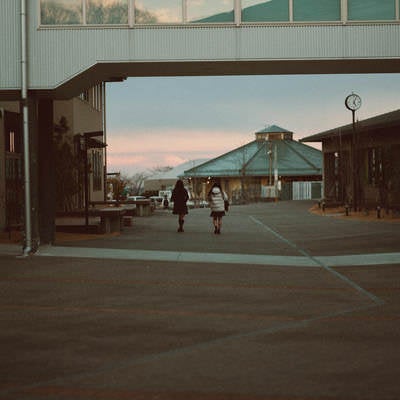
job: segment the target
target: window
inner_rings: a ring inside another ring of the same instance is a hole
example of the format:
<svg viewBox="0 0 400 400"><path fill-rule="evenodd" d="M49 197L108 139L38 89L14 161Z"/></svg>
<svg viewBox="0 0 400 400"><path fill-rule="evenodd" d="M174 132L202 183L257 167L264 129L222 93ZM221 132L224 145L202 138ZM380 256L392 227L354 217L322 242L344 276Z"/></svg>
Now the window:
<svg viewBox="0 0 400 400"><path fill-rule="evenodd" d="M10 181L14 181L22 178L22 165L21 158L15 157L6 157L5 164L5 175L6 179ZM15 197L11 200L15 201Z"/></svg>
<svg viewBox="0 0 400 400"><path fill-rule="evenodd" d="M389 21L398 20L399 6L399 0L253 0L239 0L241 17L235 18L235 8L236 0L40 0L40 17L42 25L108 25L157 24L210 23L232 23L240 19L243 23L294 22L306 22L341 21L342 15L346 15L346 10L340 9L347 4L347 17L349 21Z"/></svg>
<svg viewBox="0 0 400 400"><path fill-rule="evenodd" d="M234 22L234 4L233 0L205 0L201 1L195 0L187 0L187 21L191 22L206 23Z"/></svg>
<svg viewBox="0 0 400 400"><path fill-rule="evenodd" d="M11 131L9 133L9 143L8 150L9 152L14 153L15 151L15 132Z"/></svg>
<svg viewBox="0 0 400 400"><path fill-rule="evenodd" d="M79 97L82 100L88 102L89 100L89 90L86 90L80 94Z"/></svg>
<svg viewBox="0 0 400 400"><path fill-rule="evenodd" d="M135 0L135 8L134 12L135 16L135 23L140 24L174 23L183 23L182 2L181 0L158 1L160 0Z"/></svg>
<svg viewBox="0 0 400 400"><path fill-rule="evenodd" d="M388 180L387 181L388 185L394 193L395 192L400 193L400 156L399 158L400 150L400 144L391 144L388 150L387 156L390 163L385 172L389 175L387 176Z"/></svg>
<svg viewBox="0 0 400 400"><path fill-rule="evenodd" d="M128 0L86 0L86 16L87 24L128 24Z"/></svg>
<svg viewBox="0 0 400 400"><path fill-rule="evenodd" d="M348 0L348 20L394 20L396 17L396 9L395 0Z"/></svg>
<svg viewBox="0 0 400 400"><path fill-rule="evenodd" d="M102 154L101 151L95 150L92 153L92 160L93 182L93 189L94 191L98 191L102 190L103 174Z"/></svg>
<svg viewBox="0 0 400 400"><path fill-rule="evenodd" d="M242 21L245 22L288 21L289 19L289 0L269 0L265 1L255 0L242 0Z"/></svg>
<svg viewBox="0 0 400 400"><path fill-rule="evenodd" d="M373 186L377 186L382 179L383 170L382 153L382 148L369 148L368 151L368 183Z"/></svg>
<svg viewBox="0 0 400 400"><path fill-rule="evenodd" d="M340 0L293 0L293 17L294 21L340 21L341 17Z"/></svg>
<svg viewBox="0 0 400 400"><path fill-rule="evenodd" d="M102 84L98 84L87 90L81 93L78 97L83 101L88 102L91 106L93 108L99 111L101 111L103 107L103 89Z"/></svg>
<svg viewBox="0 0 400 400"><path fill-rule="evenodd" d="M92 88L92 99L91 101L92 107L98 111L101 111L102 109L103 104L102 103L102 86L100 83Z"/></svg>
<svg viewBox="0 0 400 400"><path fill-rule="evenodd" d="M269 0L265 1L255 0L242 0L242 22L248 22L289 21L289 0Z"/></svg>
<svg viewBox="0 0 400 400"><path fill-rule="evenodd" d="M82 0L40 0L40 12L41 24L46 25L58 25L83 24Z"/></svg>

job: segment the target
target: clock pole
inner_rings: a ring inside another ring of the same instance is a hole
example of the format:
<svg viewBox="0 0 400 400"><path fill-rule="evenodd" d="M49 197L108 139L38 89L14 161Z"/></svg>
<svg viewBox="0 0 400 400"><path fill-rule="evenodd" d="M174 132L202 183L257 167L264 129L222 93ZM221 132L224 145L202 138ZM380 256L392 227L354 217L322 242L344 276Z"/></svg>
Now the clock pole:
<svg viewBox="0 0 400 400"><path fill-rule="evenodd" d="M345 101L345 105L352 113L352 131L353 129L352 138L352 152L351 150L352 157L353 193L353 207L354 211L359 211L360 205L360 197L359 167L359 163L358 144L356 128L355 119L355 113L361 106L361 98L357 94L353 93L346 97Z"/></svg>
<svg viewBox="0 0 400 400"><path fill-rule="evenodd" d="M359 203L359 175L358 168L359 170L358 156L357 135L356 131L355 118L355 110L352 110L352 126L353 134L352 133L353 148L353 193L354 211L358 211Z"/></svg>

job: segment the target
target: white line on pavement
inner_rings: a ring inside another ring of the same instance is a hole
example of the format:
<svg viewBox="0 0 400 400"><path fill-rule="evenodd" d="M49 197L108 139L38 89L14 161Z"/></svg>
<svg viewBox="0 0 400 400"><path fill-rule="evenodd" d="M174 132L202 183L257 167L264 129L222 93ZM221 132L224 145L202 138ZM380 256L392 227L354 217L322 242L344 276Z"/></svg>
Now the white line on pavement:
<svg viewBox="0 0 400 400"><path fill-rule="evenodd" d="M332 267L358 266L381 265L391 265L400 264L400 253L384 253L362 254L327 256L287 256L254 254L220 253L183 252L148 250L117 249L103 248L71 247L54 246L42 246L36 254L37 256L54 257L100 258L107 259L161 261L207 263L238 264L246 264L272 266L301 267L320 267L321 265L328 265ZM0 244L0 255L18 256L22 254L22 248L18 245Z"/></svg>

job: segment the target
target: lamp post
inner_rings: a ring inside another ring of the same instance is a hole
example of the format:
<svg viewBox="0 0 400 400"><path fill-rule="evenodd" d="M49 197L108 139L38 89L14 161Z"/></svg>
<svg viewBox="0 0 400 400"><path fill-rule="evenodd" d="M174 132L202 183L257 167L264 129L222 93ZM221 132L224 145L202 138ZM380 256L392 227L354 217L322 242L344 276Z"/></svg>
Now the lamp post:
<svg viewBox="0 0 400 400"><path fill-rule="evenodd" d="M86 135L82 135L80 139L81 151L82 151L84 167L84 201L85 227L86 233L88 233L89 221L89 196L88 173L88 158L87 154L88 148L87 143L87 139Z"/></svg>
<svg viewBox="0 0 400 400"><path fill-rule="evenodd" d="M353 190L353 207L355 211L358 211L360 199L359 192L359 175L358 170L359 166L358 159L358 147L356 131L355 118L355 113L361 106L362 102L360 96L354 93L349 94L345 100L345 104L346 108L352 112L352 126L353 130L352 139L352 158Z"/></svg>
<svg viewBox="0 0 400 400"><path fill-rule="evenodd" d="M278 199L278 178L279 180L278 173L278 160L277 145L275 142L274 147L274 189L275 201L279 200Z"/></svg>
<svg viewBox="0 0 400 400"><path fill-rule="evenodd" d="M271 186L272 186L272 159L273 155L272 150L272 144L270 140L269 142L267 152L267 154L269 158L268 164L269 172L269 178L268 185Z"/></svg>

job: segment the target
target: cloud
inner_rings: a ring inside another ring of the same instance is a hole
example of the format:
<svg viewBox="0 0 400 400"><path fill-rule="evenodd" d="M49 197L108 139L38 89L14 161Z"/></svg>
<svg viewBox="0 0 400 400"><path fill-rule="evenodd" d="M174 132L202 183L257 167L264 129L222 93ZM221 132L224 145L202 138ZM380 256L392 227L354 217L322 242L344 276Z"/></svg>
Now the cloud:
<svg viewBox="0 0 400 400"><path fill-rule="evenodd" d="M117 167L118 166L127 166L129 165L134 166L139 165L144 162L145 162L147 158L145 156L139 155L135 153L108 153L107 158L107 160L109 164Z"/></svg>
<svg viewBox="0 0 400 400"><path fill-rule="evenodd" d="M226 150L250 141L255 138L252 134L235 131L211 130L190 130L179 128L169 128L162 131L148 129L132 131L124 130L107 132L108 150L109 154L116 153L133 152L142 154L158 152L164 152L177 153L197 151L205 152L209 151L213 153Z"/></svg>
<svg viewBox="0 0 400 400"><path fill-rule="evenodd" d="M185 162L189 160L180 156L168 154L164 156L165 163L159 165L162 165L175 166Z"/></svg>
<svg viewBox="0 0 400 400"><path fill-rule="evenodd" d="M158 166L175 166L187 161L200 158L213 158L251 141L254 140L254 136L248 133L216 130L217 131L176 129L171 128L161 132L149 130L107 132L107 156L108 170L115 170L129 172L143 171Z"/></svg>

